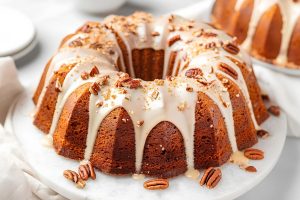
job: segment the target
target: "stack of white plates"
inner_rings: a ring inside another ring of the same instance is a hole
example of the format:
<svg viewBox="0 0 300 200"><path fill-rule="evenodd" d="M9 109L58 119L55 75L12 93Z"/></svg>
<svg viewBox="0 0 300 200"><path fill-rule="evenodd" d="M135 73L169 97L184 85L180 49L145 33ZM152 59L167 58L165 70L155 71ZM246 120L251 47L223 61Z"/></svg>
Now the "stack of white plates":
<svg viewBox="0 0 300 200"><path fill-rule="evenodd" d="M34 26L31 20L25 15L18 11L8 7L0 6L0 46L0 57L9 56L13 57L14 59L18 59L22 57L31 51L37 43L36 39L36 35Z"/></svg>

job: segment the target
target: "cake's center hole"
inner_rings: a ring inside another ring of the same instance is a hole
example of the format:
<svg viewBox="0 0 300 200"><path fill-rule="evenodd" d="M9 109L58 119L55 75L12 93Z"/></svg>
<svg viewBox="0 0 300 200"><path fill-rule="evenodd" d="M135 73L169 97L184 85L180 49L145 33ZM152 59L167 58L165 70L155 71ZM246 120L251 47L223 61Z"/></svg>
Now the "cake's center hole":
<svg viewBox="0 0 300 200"><path fill-rule="evenodd" d="M164 67L168 67L164 65L164 50L155 50L151 48L147 48L149 49L140 49L142 50L136 49L132 50L132 63L135 75L135 78L139 78L146 81L152 81L156 79L160 79L165 78L163 75Z"/></svg>

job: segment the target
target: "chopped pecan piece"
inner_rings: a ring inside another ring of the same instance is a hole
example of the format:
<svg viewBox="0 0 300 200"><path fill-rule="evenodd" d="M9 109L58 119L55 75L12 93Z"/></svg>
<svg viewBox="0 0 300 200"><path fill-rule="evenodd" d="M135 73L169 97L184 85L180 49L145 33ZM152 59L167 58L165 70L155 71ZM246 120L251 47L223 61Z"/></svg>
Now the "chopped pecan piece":
<svg viewBox="0 0 300 200"><path fill-rule="evenodd" d="M208 32L202 32L202 35L200 36L208 38L209 37L215 37L218 35L216 33Z"/></svg>
<svg viewBox="0 0 300 200"><path fill-rule="evenodd" d="M55 83L55 91L57 92L61 92L62 90L62 85L59 80L58 78Z"/></svg>
<svg viewBox="0 0 300 200"><path fill-rule="evenodd" d="M88 24L86 24L79 30L85 33L90 33L92 29L92 27Z"/></svg>
<svg viewBox="0 0 300 200"><path fill-rule="evenodd" d="M262 160L264 157L264 152L258 149L250 148L248 150L247 148L244 152L244 156L249 159L252 160Z"/></svg>
<svg viewBox="0 0 300 200"><path fill-rule="evenodd" d="M257 169L253 166L249 166L245 167L245 170L248 172L253 172L251 173L256 172L257 172Z"/></svg>
<svg viewBox="0 0 300 200"><path fill-rule="evenodd" d="M159 36L161 34L159 32L155 31L156 32L152 32L151 35L154 37Z"/></svg>
<svg viewBox="0 0 300 200"><path fill-rule="evenodd" d="M266 101L270 101L270 97L266 94L261 94L262 99Z"/></svg>
<svg viewBox="0 0 300 200"><path fill-rule="evenodd" d="M203 74L202 70L198 68L194 68L190 69L185 72L185 76L189 78L193 78L198 79L196 78L201 78Z"/></svg>
<svg viewBox="0 0 300 200"><path fill-rule="evenodd" d="M170 47L171 46L178 41L182 39L181 38L180 35L176 35L171 38L170 39L168 42L168 46Z"/></svg>
<svg viewBox="0 0 300 200"><path fill-rule="evenodd" d="M280 116L280 110L279 106L275 106L273 105L269 107L268 110L272 115L276 116Z"/></svg>
<svg viewBox="0 0 300 200"><path fill-rule="evenodd" d="M98 66L94 66L91 70L90 72L90 76L93 77L98 74L100 73L97 67Z"/></svg>
<svg viewBox="0 0 300 200"><path fill-rule="evenodd" d="M98 83L95 82L90 86L89 91L91 94L98 95L99 90L100 92L100 87Z"/></svg>
<svg viewBox="0 0 300 200"><path fill-rule="evenodd" d="M115 86L118 87L126 87L132 89L136 89L140 87L141 85L141 80L139 79L133 79L128 76L122 76L124 77L120 77L120 79L116 81Z"/></svg>
<svg viewBox="0 0 300 200"><path fill-rule="evenodd" d="M144 124L144 120L138 120L137 122L137 126L140 127Z"/></svg>
<svg viewBox="0 0 300 200"><path fill-rule="evenodd" d="M193 87L186 87L186 91L191 92L193 92Z"/></svg>
<svg viewBox="0 0 300 200"><path fill-rule="evenodd" d="M219 69L220 70L234 78L236 81L238 78L238 74L232 67L225 63L219 63L218 67Z"/></svg>
<svg viewBox="0 0 300 200"><path fill-rule="evenodd" d="M207 187L207 188L211 189L215 187L219 182L222 177L222 174L220 169L216 169L212 167L211 167L207 169L204 174L200 181L200 185L202 186L206 185Z"/></svg>
<svg viewBox="0 0 300 200"><path fill-rule="evenodd" d="M257 136L264 139L268 137L269 137L269 133L265 130L262 129L257 131Z"/></svg>
<svg viewBox="0 0 300 200"><path fill-rule="evenodd" d="M149 180L145 182L144 183L144 188L150 190L160 190L167 189L169 186L169 181L166 179L151 179L153 180Z"/></svg>
<svg viewBox="0 0 300 200"><path fill-rule="evenodd" d="M83 80L87 80L89 77L89 73L85 72L83 72L81 73L81 77Z"/></svg>
<svg viewBox="0 0 300 200"><path fill-rule="evenodd" d="M81 40L83 39L80 38L78 38L69 43L69 47L79 47L83 46L83 44Z"/></svg>
<svg viewBox="0 0 300 200"><path fill-rule="evenodd" d="M230 53L234 55L238 54L240 50L239 47L238 48L235 44L231 43L229 43L224 45L223 44L223 49Z"/></svg>

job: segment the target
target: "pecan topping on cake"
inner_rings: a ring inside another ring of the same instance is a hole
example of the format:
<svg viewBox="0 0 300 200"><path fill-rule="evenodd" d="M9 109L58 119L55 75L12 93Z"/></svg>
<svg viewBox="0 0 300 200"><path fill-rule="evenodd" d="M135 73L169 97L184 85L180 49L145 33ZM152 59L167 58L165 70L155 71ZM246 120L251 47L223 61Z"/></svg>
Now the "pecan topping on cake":
<svg viewBox="0 0 300 200"><path fill-rule="evenodd" d="M141 85L141 80L139 79L133 79L127 74L126 74L122 76L116 81L115 86L118 87L126 87L132 89L136 89L140 87Z"/></svg>
<svg viewBox="0 0 300 200"><path fill-rule="evenodd" d="M137 126L140 127L144 124L144 120L138 120L137 122Z"/></svg>
<svg viewBox="0 0 300 200"><path fill-rule="evenodd" d="M108 75L107 75L100 77L97 81L97 83L101 86L107 85L108 83L108 79L111 77Z"/></svg>
<svg viewBox="0 0 300 200"><path fill-rule="evenodd" d="M155 31L156 32L152 32L151 35L154 37L159 36L161 34L159 32Z"/></svg>
<svg viewBox="0 0 300 200"><path fill-rule="evenodd" d="M90 86L89 91L91 94L98 95L98 91L100 91L100 87L98 83L96 82L95 82Z"/></svg>
<svg viewBox="0 0 300 200"><path fill-rule="evenodd" d="M96 50L102 49L104 46L103 44L96 42L91 44L90 45L89 47Z"/></svg>
<svg viewBox="0 0 300 200"><path fill-rule="evenodd" d="M180 111L184 111L187 107L187 106L186 102L183 102L181 103L177 106L178 111L179 110Z"/></svg>
<svg viewBox="0 0 300 200"><path fill-rule="evenodd" d="M176 35L171 38L170 39L168 42L168 46L170 47L171 46L178 41L181 40L181 36L180 35Z"/></svg>
<svg viewBox="0 0 300 200"><path fill-rule="evenodd" d="M244 152L244 156L249 159L252 160L262 160L264 157L264 152L258 149L250 148L248 150L247 148Z"/></svg>
<svg viewBox="0 0 300 200"><path fill-rule="evenodd" d="M238 73L231 67L227 64L225 63L219 63L218 67L219 69L220 70L234 78L236 81L238 78Z"/></svg>
<svg viewBox="0 0 300 200"><path fill-rule="evenodd" d="M211 189L215 187L219 182L222 177L222 174L220 169L216 169L212 167L211 167L207 169L204 174L200 181L200 185L202 186L206 185L207 188Z"/></svg>
<svg viewBox="0 0 300 200"><path fill-rule="evenodd" d="M159 86L163 86L164 84L164 80L160 79L155 79L154 82Z"/></svg>
<svg viewBox="0 0 300 200"><path fill-rule="evenodd" d="M279 106L275 106L273 105L269 107L268 110L272 115L276 116L280 116L280 110Z"/></svg>
<svg viewBox="0 0 300 200"><path fill-rule="evenodd" d="M215 37L218 35L216 33L208 32L202 32L201 36L207 38L211 37Z"/></svg>
<svg viewBox="0 0 300 200"><path fill-rule="evenodd" d="M189 78L193 78L198 79L196 78L201 78L203 74L201 69L197 68L192 68L194 69L190 69L185 72L185 76Z"/></svg>
<svg viewBox="0 0 300 200"><path fill-rule="evenodd" d="M80 165L78 171L79 176L82 180L86 180L90 177L92 177L90 178L94 180L96 179L96 175L94 169L94 168L90 162L86 163L88 164Z"/></svg>
<svg viewBox="0 0 300 200"><path fill-rule="evenodd" d="M186 91L191 92L193 92L193 88L191 87L186 87Z"/></svg>
<svg viewBox="0 0 300 200"><path fill-rule="evenodd" d="M81 40L83 39L80 38L78 38L69 43L69 47L79 47L83 46L83 44Z"/></svg>
<svg viewBox="0 0 300 200"><path fill-rule="evenodd" d="M100 73L97 67L95 66L91 69L90 74L90 76L93 77L96 75L98 75Z"/></svg>
<svg viewBox="0 0 300 200"><path fill-rule="evenodd" d="M104 103L102 102L104 101L98 101L96 104L97 109L98 108L102 107Z"/></svg>
<svg viewBox="0 0 300 200"><path fill-rule="evenodd" d="M240 50L239 47L238 48L235 44L231 43L229 43L224 45L223 44L223 49L230 53L235 55L239 53Z"/></svg>
<svg viewBox="0 0 300 200"><path fill-rule="evenodd" d="M79 30L85 33L90 33L92 29L92 27L88 24L86 24Z"/></svg>
<svg viewBox="0 0 300 200"><path fill-rule="evenodd" d="M149 180L145 182L144 183L144 188L150 190L160 190L167 189L169 186L169 181L166 179L151 179L153 180Z"/></svg>
<svg viewBox="0 0 300 200"><path fill-rule="evenodd" d="M85 72L83 72L81 73L81 77L83 80L87 80L89 77L89 73Z"/></svg>
<svg viewBox="0 0 300 200"><path fill-rule="evenodd" d="M55 91L57 92L61 92L62 90L62 85L60 81L59 80L58 78L55 83Z"/></svg>

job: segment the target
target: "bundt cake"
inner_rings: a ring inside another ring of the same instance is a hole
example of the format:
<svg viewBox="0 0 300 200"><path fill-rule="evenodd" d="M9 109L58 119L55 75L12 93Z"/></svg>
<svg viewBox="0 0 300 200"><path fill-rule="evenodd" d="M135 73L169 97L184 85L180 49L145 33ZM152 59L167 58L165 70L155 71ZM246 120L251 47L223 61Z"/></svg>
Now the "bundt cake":
<svg viewBox="0 0 300 200"><path fill-rule="evenodd" d="M228 33L237 37L237 42L254 56L265 61L290 68L300 69L300 0L216 0L212 13L212 19L213 23L216 27L224 30Z"/></svg>
<svg viewBox="0 0 300 200"><path fill-rule="evenodd" d="M103 23L88 22L74 33L64 38L57 52L47 64L33 98L37 108L34 120L34 125L46 134L58 154L75 160L90 161L94 167L106 173L119 175L135 173L158 177L172 177L186 172L211 166L218 166L228 161L232 154L249 147L257 143L256 131L259 130L259 125L269 116L262 101L259 87L247 56L238 47L231 37L207 24L194 22L177 16L171 15L156 18L147 13L137 12L128 17L120 16L108 16Z"/></svg>

